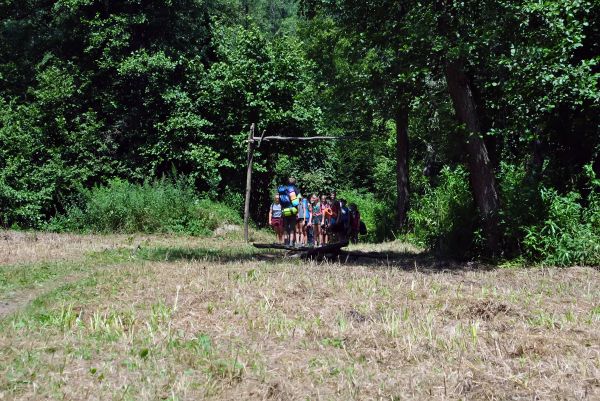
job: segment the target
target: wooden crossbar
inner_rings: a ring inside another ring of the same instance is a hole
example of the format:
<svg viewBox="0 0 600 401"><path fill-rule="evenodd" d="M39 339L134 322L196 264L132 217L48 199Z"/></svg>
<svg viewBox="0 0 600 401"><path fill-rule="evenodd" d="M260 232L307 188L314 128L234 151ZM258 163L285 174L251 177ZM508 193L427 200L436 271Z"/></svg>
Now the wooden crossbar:
<svg viewBox="0 0 600 401"><path fill-rule="evenodd" d="M303 141L324 140L349 140L356 139L353 137L325 136L305 137L294 137L272 136L265 137L254 137L250 140L254 142L269 141Z"/></svg>
<svg viewBox="0 0 600 401"><path fill-rule="evenodd" d="M269 136L265 136L265 131L264 129L260 137L255 136L256 124L252 123L248 134L248 138L246 141L248 145L247 154L246 188L244 211L244 237L247 243L249 240L249 230L248 232L251 187L252 166L255 147L259 147L263 141L279 141L283 142L304 141L335 140L333 141L346 140L353 140L357 139L356 137L340 136L324 136L302 137Z"/></svg>

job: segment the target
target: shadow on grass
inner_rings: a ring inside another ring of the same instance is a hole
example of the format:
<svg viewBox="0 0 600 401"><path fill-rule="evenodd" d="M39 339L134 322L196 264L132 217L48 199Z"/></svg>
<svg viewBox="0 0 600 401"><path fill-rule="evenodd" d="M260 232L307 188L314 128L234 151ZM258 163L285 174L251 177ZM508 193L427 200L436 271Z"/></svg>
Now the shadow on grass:
<svg viewBox="0 0 600 401"><path fill-rule="evenodd" d="M202 248L198 247L194 248L180 247L160 247L158 248L146 248L137 250L135 256L141 259L151 261L176 261L180 260L195 261L205 261L226 263L231 262L238 262L254 260L277 260L277 254L262 252L258 252L251 248L222 249L212 248Z"/></svg>
<svg viewBox="0 0 600 401"><path fill-rule="evenodd" d="M241 262L254 260L275 263L280 263L287 260L312 261L327 263L338 263L342 265L380 267L407 271L416 270L423 272L431 272L469 270L477 269L482 270L494 269L492 266L478 262L462 262L438 257L430 253L420 253L389 251L374 251L368 252L343 250L338 253L319 253L308 256L302 253L292 253L281 251L267 251L244 246L237 248L169 247L149 248L144 248L134 251L135 258L151 261L160 261L169 262L181 260L192 261L205 261L223 263Z"/></svg>
<svg viewBox="0 0 600 401"><path fill-rule="evenodd" d="M372 266L385 267L407 271L416 270L423 272L457 271L464 270L492 270L495 266L476 261L468 262L439 257L432 253L427 252L417 253L408 252L386 251L363 252L359 251L343 251L338 255L333 255L333 259L343 264L350 265Z"/></svg>

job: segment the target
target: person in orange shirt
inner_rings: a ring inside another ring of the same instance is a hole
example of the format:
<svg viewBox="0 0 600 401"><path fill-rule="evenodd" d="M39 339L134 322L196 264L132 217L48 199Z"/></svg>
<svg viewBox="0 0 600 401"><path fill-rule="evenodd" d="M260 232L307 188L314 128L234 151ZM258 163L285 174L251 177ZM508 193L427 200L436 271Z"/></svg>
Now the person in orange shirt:
<svg viewBox="0 0 600 401"><path fill-rule="evenodd" d="M332 215L332 210L330 204L330 199L323 194L321 197L321 205L323 218L321 224L321 235L322 237L321 244L327 244L329 240L329 233Z"/></svg>

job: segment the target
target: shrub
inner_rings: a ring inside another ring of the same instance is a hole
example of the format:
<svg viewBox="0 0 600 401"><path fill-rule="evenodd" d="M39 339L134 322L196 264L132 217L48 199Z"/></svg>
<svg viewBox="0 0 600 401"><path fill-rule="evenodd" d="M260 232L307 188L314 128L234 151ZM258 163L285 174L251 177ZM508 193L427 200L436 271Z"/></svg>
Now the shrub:
<svg viewBox="0 0 600 401"><path fill-rule="evenodd" d="M183 181L172 182L165 180L135 184L118 179L113 179L105 186L98 186L83 193L83 206L70 208L65 216L60 216L49 222L48 229L60 231L87 231L107 233L134 233L138 232L149 233L166 232L199 235L209 234L222 223L241 223L240 217L228 207L206 199L197 198L192 186Z"/></svg>
<svg viewBox="0 0 600 401"><path fill-rule="evenodd" d="M337 195L339 199L346 199L348 204L355 203L367 228L368 232L364 239L369 242L382 241L390 238L394 223L394 209L386 206L383 202L377 200L373 194L365 191L347 189L338 191Z"/></svg>
<svg viewBox="0 0 600 401"><path fill-rule="evenodd" d="M540 194L539 183L527 174L526 168L522 165L501 162L498 177L498 184L501 204L500 217L500 223L504 242L503 247L506 257L516 256L522 252L522 242L525 236L527 227L544 219L544 207Z"/></svg>
<svg viewBox="0 0 600 401"><path fill-rule="evenodd" d="M221 204L227 207L230 211L240 215L244 214L245 196L244 192L235 189L227 185L224 190L222 190L218 199Z"/></svg>
<svg viewBox="0 0 600 401"><path fill-rule="evenodd" d="M530 260L539 261L546 265L568 266L573 265L600 265L600 193L600 182L595 177L592 170L588 166L587 171L591 184L591 191L585 199L578 192L570 192L565 195L560 195L555 189L543 189L541 195L547 210L547 217L543 223L531 226L527 228L524 242L526 253Z"/></svg>
<svg viewBox="0 0 600 401"><path fill-rule="evenodd" d="M441 170L437 186L427 186L422 197L412 204L408 214L408 218L411 231L408 237L418 245L446 255L457 257L463 257L473 249L476 229L476 213L469 186L468 174L464 168L460 166L453 170L447 167Z"/></svg>

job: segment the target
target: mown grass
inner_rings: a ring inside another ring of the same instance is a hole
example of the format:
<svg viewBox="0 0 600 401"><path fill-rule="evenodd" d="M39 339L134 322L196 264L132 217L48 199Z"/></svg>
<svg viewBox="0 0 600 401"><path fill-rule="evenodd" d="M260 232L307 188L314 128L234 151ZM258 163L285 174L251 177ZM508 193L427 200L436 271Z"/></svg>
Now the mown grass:
<svg viewBox="0 0 600 401"><path fill-rule="evenodd" d="M599 272L593 269L500 269L483 271L457 267L453 270L435 270L419 264L420 258L366 265L261 258L240 241L207 241L204 247L150 242L127 250L129 256L117 261L111 250L94 257L108 258L84 277L41 294L27 307L0 320L0 398L132 399L523 399L594 399L600 395L600 299Z"/></svg>
<svg viewBox="0 0 600 401"><path fill-rule="evenodd" d="M6 262L0 264L0 300L17 291L36 288L57 280L73 280L83 273L99 268L132 261L165 261L182 259L191 260L208 260L219 261L248 259L260 252L249 245L241 243L241 233L228 233L226 237L215 237L195 238L179 236L157 236L131 235L109 236L61 235L49 233L26 233L6 232L6 241L0 242L0 251L5 252ZM228 240L240 244L235 247L228 246ZM263 238L265 233L255 232L253 236Z"/></svg>

